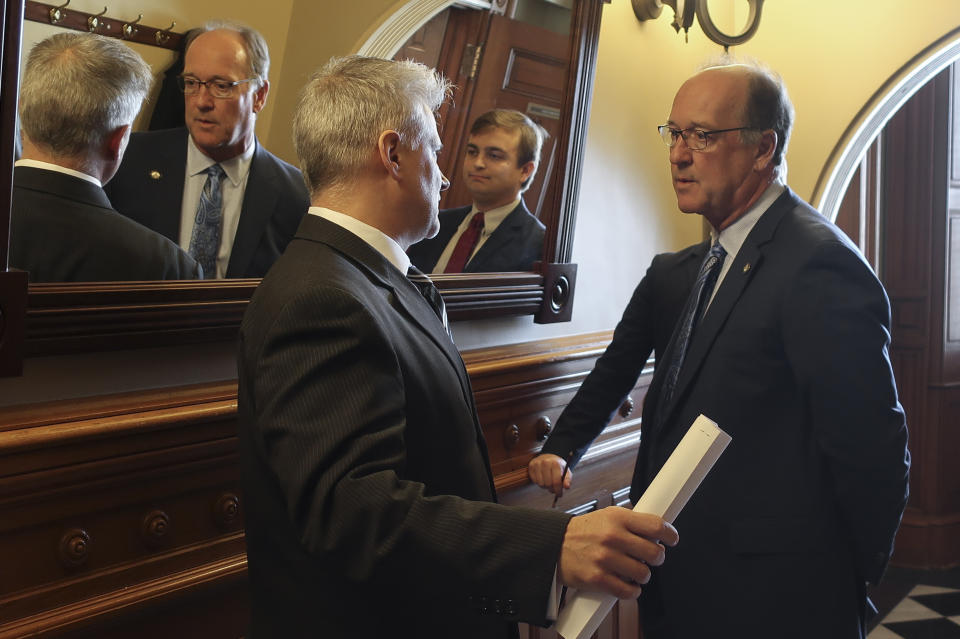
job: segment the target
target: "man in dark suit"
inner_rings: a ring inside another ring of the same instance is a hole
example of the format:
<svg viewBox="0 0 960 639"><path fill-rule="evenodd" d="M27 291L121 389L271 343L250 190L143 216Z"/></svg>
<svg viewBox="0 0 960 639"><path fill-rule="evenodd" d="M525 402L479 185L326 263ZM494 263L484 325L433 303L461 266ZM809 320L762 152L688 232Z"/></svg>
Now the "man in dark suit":
<svg viewBox="0 0 960 639"><path fill-rule="evenodd" d="M434 273L523 271L532 269L533 263L542 259L545 226L528 211L521 197L535 175L546 131L522 113L511 110L497 109L481 115L471 126L463 166L463 178L473 199L471 206L439 211L440 229L436 236L417 243L408 252L412 262L422 271Z"/></svg>
<svg viewBox="0 0 960 639"><path fill-rule="evenodd" d="M22 80L19 108L23 134L23 155L14 168L10 266L28 271L31 282L181 279L201 277L199 265L170 240L114 211L102 188L121 161L133 122L152 84L150 67L124 43L95 35L66 33L49 37L31 49Z"/></svg>
<svg viewBox="0 0 960 639"><path fill-rule="evenodd" d="M440 144L434 115L448 92L445 80L421 64L354 57L333 60L311 78L303 93L294 122L294 138L314 203L287 249L254 294L241 326L239 360L240 450L254 637L415 638L517 636L516 620L547 625L556 583L634 597L650 569L663 561L663 544L676 543L676 531L657 517L612 507L574 518L562 512L497 506L488 458L466 369L444 326L442 301L428 279L409 280L407 246L436 232L439 194L448 184L435 163Z"/></svg>
<svg viewBox="0 0 960 639"><path fill-rule="evenodd" d="M262 277L285 248L310 203L299 170L268 152L257 140L254 132L256 117L267 101L269 56L264 38L252 28L232 23L216 22L205 25L187 47L180 83L185 94L186 128L133 134L123 165L106 190L116 210L174 240L203 265L206 278Z"/></svg>
<svg viewBox="0 0 960 639"><path fill-rule="evenodd" d="M675 522L685 540L655 572L640 601L644 638L856 638L865 635L866 582L876 583L883 574L907 498L909 458L906 427L888 355L890 308L884 289L857 249L841 232L793 194L781 179L793 110L779 77L753 65L712 66L692 77L678 90L668 123L659 129L669 148L673 182L681 212L701 214L711 224L713 240L655 258L628 305L610 343L528 470L533 481L557 493L570 484L571 473L562 478L567 456L573 466L636 381L651 350L656 351L656 369L644 403L642 439L630 494L636 501L699 413L711 418L732 436L732 442ZM687 299L702 290L694 281L716 263L717 285L704 286L691 337L682 339Z"/></svg>

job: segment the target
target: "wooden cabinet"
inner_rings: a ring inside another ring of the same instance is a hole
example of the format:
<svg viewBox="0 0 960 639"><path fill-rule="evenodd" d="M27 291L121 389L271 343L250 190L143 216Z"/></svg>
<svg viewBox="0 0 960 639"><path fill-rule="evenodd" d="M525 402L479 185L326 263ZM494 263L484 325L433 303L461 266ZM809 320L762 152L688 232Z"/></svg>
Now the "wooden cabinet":
<svg viewBox="0 0 960 639"><path fill-rule="evenodd" d="M243 635L247 620L246 564L236 438L236 384L221 383L0 410L0 639L19 637L168 637L172 635L235 638ZM609 332L467 352L464 356L473 381L478 410L488 443L498 492L503 503L549 508L553 497L527 481L525 467L608 342ZM640 406L649 376L645 374L616 418L578 465L575 487L564 495L557 507L583 512L615 503L625 504L639 437ZM617 609L599 633L601 637L637 637L636 605ZM524 628L525 635L532 638L556 637L556 632Z"/></svg>

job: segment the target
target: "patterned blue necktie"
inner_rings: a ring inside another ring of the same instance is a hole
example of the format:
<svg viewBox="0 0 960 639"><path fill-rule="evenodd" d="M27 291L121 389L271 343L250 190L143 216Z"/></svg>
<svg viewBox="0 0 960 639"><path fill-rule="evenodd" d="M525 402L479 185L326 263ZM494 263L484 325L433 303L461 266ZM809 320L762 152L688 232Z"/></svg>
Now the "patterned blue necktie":
<svg viewBox="0 0 960 639"><path fill-rule="evenodd" d="M221 184L226 174L220 164L213 164L206 170L207 178L202 190L195 218L195 223L192 233L189 250L190 255L198 261L203 269L205 279L212 279L216 277L216 263L220 245L223 222L222 215L222 191Z"/></svg>
<svg viewBox="0 0 960 639"><path fill-rule="evenodd" d="M665 363L668 365L658 403L658 422L662 423L665 416L665 411L670 405L685 355L698 321L703 313L722 267L726 252L718 241L711 248L704 260L679 320L674 339L673 350L668 350L671 358Z"/></svg>

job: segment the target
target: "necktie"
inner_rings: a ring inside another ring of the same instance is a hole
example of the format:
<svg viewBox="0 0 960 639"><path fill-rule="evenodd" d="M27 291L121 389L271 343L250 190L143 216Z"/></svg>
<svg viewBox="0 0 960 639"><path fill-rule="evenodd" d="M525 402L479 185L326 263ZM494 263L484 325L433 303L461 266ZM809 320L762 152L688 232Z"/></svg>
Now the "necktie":
<svg viewBox="0 0 960 639"><path fill-rule="evenodd" d="M195 222L191 237L189 252L202 266L205 279L212 279L216 277L216 263L220 245L222 226L222 193L221 184L226 174L220 164L214 164L206 170L207 178L202 190L195 218Z"/></svg>
<svg viewBox="0 0 960 639"><path fill-rule="evenodd" d="M461 235L444 270L444 273L462 273L471 256L484 228L484 212L478 211L471 220L468 226Z"/></svg>
<svg viewBox="0 0 960 639"><path fill-rule="evenodd" d="M702 263L697 277L680 317L676 331L673 337L673 348L668 350L670 357L658 404L659 422L663 419L671 401L682 365L696 325L704 311L722 267L726 252L718 242L713 245Z"/></svg>
<svg viewBox="0 0 960 639"><path fill-rule="evenodd" d="M412 283L429 304L441 322L444 328L449 331L447 317L444 300L439 292L427 276L415 267L411 265L408 271L408 277Z"/></svg>

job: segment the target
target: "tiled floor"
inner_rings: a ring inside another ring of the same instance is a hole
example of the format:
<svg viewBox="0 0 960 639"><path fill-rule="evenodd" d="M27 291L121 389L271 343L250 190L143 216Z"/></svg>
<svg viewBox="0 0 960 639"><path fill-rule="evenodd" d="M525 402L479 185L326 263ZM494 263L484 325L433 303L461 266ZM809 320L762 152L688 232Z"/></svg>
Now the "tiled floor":
<svg viewBox="0 0 960 639"><path fill-rule="evenodd" d="M870 590L870 595L879 612L867 639L960 639L960 569L941 571L919 571L890 567L882 585Z"/></svg>

